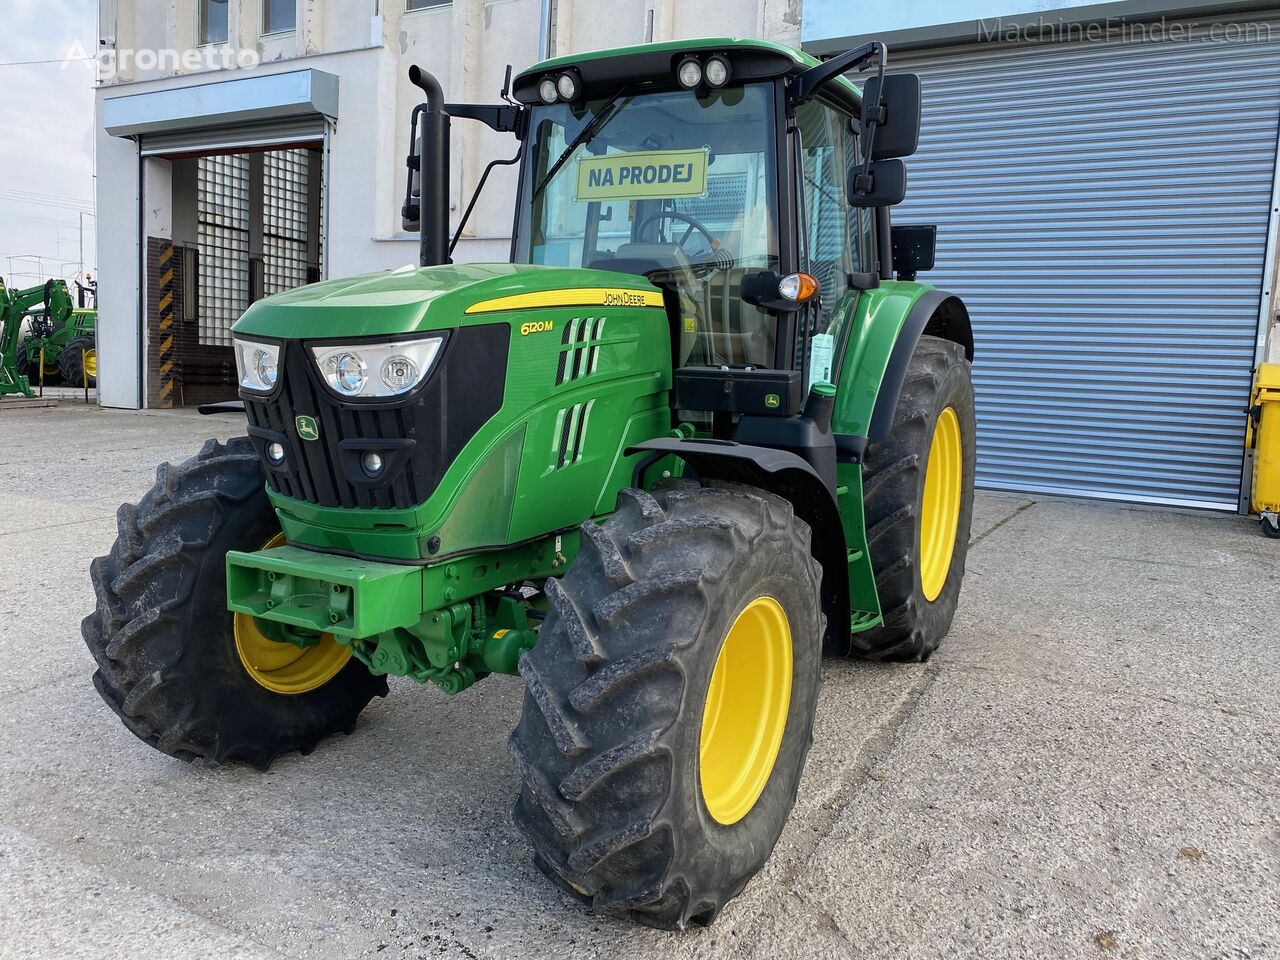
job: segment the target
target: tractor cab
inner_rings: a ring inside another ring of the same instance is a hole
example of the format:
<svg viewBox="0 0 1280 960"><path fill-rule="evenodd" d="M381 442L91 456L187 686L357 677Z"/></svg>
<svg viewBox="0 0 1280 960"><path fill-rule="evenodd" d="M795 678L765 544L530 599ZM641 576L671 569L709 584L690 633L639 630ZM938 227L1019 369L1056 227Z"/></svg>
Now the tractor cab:
<svg viewBox="0 0 1280 960"><path fill-rule="evenodd" d="M812 383L833 380L835 320L849 313L848 295L890 275L888 206L901 200L905 183L897 157L914 151L919 124L919 86L915 76L884 77L884 47L875 42L827 63L767 41L725 40L663 44L549 60L516 76L505 106L444 105L444 123L424 115L420 153L410 155L411 184L405 207L406 225L428 233L441 228L422 218L417 176L441 150L429 141L455 117L478 119L520 137L520 183L512 246L512 262L603 270L642 276L664 291L671 327L675 404L685 421L711 423L719 413L717 433L726 435L739 415L799 415ZM864 110L862 95L842 72L874 66L877 103ZM431 95L438 87L420 72L414 78Z"/></svg>

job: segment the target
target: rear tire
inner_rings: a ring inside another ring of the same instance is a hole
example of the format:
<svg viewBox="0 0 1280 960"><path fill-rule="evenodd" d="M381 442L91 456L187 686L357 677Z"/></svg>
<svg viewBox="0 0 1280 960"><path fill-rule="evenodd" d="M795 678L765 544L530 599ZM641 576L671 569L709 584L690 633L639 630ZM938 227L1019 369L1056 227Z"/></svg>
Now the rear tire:
<svg viewBox="0 0 1280 960"><path fill-rule="evenodd" d="M563 579L547 581L549 612L537 646L521 658L520 670L527 683L522 716L510 742L523 783L514 818L535 850L535 863L571 896L660 929L682 928L691 921L709 923L765 863L791 811L812 736L825 619L820 608L820 568L810 553L810 532L786 501L750 487L684 485L654 494L624 490L615 514L602 524L583 523L581 551ZM721 729L747 731L726 740L773 744L767 750L746 753L742 791L733 776L736 743L719 746ZM753 671L754 651L786 651L789 679L769 670ZM739 625L764 610L786 628L739 632ZM737 660L727 652L747 636L753 637L752 655ZM720 710L734 687L738 714ZM758 702L749 695L759 681L765 694ZM755 741L753 729L774 732ZM785 702L770 692L787 688ZM741 671L720 667L727 658Z"/></svg>
<svg viewBox="0 0 1280 960"><path fill-rule="evenodd" d="M975 410L969 363L960 344L930 336L922 336L910 361L888 439L867 446L863 468L864 505L868 544L885 625L852 635L851 652L865 658L889 661L926 661L950 630L963 580L972 519L975 457ZM921 550L930 535L924 507L926 482L933 440L942 419L959 429L959 456L962 466L954 539L949 566L930 575ZM943 414L954 411L954 420Z"/></svg>
<svg viewBox="0 0 1280 960"><path fill-rule="evenodd" d="M59 368L68 385L80 388L85 383L84 372L86 361L91 371L87 378L87 384L91 387L96 386L96 342L93 336L81 336L69 341L63 348L59 356Z"/></svg>
<svg viewBox="0 0 1280 960"><path fill-rule="evenodd" d="M253 679L237 651L232 615L226 608L225 554L231 549L257 550L279 533L279 523L267 497L257 456L248 438L234 438L224 445L210 439L196 456L177 466L165 464L158 469L156 483L138 505L123 504L118 513L119 536L109 555L92 561L91 571L98 607L81 625L84 638L98 665L92 681L102 697L135 735L158 750L184 760L244 761L264 769L280 754L294 750L309 752L324 736L353 729L358 715L374 696L387 694L386 679L372 675L353 657L331 679L306 693L275 693Z"/></svg>

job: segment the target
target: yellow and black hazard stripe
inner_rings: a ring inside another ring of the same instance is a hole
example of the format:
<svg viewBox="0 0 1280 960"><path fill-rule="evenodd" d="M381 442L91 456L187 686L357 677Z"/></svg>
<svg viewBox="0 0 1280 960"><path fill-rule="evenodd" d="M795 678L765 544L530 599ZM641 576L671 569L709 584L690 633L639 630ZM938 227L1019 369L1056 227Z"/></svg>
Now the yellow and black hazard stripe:
<svg viewBox="0 0 1280 960"><path fill-rule="evenodd" d="M173 262L174 246L166 242L161 249L159 259L160 273L158 306L159 326L159 407L164 408L173 408L174 364L174 267Z"/></svg>

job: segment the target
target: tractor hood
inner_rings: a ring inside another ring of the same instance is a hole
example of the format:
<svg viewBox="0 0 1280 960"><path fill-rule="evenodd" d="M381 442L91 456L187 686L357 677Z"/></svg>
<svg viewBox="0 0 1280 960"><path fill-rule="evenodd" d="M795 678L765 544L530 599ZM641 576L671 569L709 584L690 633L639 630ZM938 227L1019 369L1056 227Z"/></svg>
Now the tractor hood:
<svg viewBox="0 0 1280 960"><path fill-rule="evenodd" d="M643 277L599 270L503 263L411 267L309 285L261 300L250 307L232 327L234 334L285 339L327 339L392 335L492 322L496 312L570 303L661 306L661 293ZM555 296L559 291L570 295L567 299Z"/></svg>

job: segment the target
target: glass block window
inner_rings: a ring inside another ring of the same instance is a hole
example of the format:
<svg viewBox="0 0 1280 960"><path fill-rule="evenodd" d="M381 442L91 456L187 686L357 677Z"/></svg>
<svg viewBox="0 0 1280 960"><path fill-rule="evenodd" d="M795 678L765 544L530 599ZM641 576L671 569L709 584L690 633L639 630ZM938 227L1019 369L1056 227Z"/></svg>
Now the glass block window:
<svg viewBox="0 0 1280 960"><path fill-rule="evenodd" d="M264 215L263 224L264 292L267 296L305 284L308 276L309 180L309 152L301 149L265 153L263 171Z"/></svg>
<svg viewBox="0 0 1280 960"><path fill-rule="evenodd" d="M199 340L202 345L231 346L230 328L249 305L250 193L248 156L227 156L201 157L198 162Z"/></svg>

